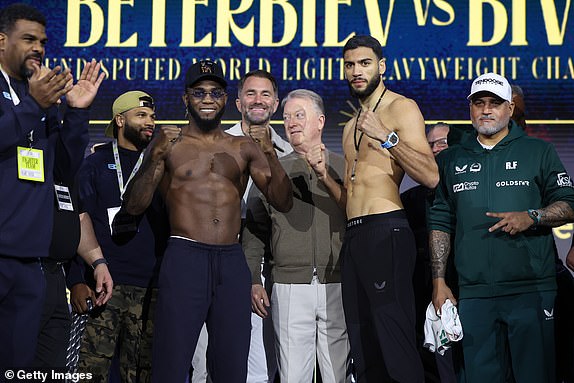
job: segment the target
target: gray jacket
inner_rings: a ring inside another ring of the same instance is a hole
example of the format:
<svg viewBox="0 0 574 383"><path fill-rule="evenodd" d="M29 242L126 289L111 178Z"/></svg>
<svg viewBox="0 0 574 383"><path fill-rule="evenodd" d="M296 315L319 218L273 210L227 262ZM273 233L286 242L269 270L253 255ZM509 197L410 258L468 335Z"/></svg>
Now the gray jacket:
<svg viewBox="0 0 574 383"><path fill-rule="evenodd" d="M293 191L293 208L287 213L278 212L268 203L257 188L252 188L249 194L247 205L246 227L243 232L243 247L252 275L253 284L261 284L260 269L261 261L264 256L272 255L272 274L275 283L311 283L315 270L321 283L340 283L340 271L339 254L345 230L346 219L345 214L338 206L302 155L294 152L280 159L281 163L291 180ZM329 175L339 182L344 179L345 162L340 155L327 151L326 158Z"/></svg>

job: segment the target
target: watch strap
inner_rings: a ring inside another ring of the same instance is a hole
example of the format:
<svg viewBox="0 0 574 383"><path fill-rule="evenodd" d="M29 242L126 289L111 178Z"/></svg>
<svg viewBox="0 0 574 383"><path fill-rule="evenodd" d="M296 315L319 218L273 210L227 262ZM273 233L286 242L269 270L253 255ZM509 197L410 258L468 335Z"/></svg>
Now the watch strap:
<svg viewBox="0 0 574 383"><path fill-rule="evenodd" d="M91 264L91 267L95 270L96 267L101 264L108 264L107 260L104 258L100 258L96 260Z"/></svg>

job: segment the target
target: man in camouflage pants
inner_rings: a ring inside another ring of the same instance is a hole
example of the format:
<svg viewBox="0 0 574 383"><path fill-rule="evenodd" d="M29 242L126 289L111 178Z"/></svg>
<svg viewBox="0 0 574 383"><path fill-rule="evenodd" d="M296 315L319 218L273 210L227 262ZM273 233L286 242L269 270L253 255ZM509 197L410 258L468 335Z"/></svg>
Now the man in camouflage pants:
<svg viewBox="0 0 574 383"><path fill-rule="evenodd" d="M141 164L143 150L150 141L154 128L155 117L153 99L142 91L132 91L123 94L114 101L113 108L113 118L106 130L106 135L113 137L113 141L97 148L95 152L86 158L79 175L81 212L89 212L94 224L95 233L115 282L112 299L104 306L93 311L87 323L80 350L79 361L79 372L93 373L93 382L107 382L112 359L115 352L119 351L121 382L149 382L151 367L151 342L153 311L155 300L155 289L159 262L167 240L167 224L162 203L158 198L141 217L131 217L117 215L121 205L121 196L125 186ZM86 311L86 298L95 298L88 281L78 277L78 272L71 269L69 283L74 285L71 289L71 299L75 312L82 313Z"/></svg>

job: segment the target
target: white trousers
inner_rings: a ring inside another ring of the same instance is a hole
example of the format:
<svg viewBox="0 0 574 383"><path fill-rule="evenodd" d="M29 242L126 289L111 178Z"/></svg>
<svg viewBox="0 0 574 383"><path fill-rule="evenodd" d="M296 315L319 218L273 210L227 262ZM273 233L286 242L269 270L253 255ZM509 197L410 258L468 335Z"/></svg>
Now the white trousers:
<svg viewBox="0 0 574 383"><path fill-rule="evenodd" d="M277 370L277 364L275 354L275 346L271 314L267 318L263 319L252 312L251 322L252 326L251 333L251 340L248 361L248 375L246 383L273 383Z"/></svg>
<svg viewBox="0 0 574 383"><path fill-rule="evenodd" d="M192 358L192 362L193 372L191 378L191 383L206 383L208 375L207 371L206 356L208 340L208 335L206 325L204 324L201 330L198 340L197 344L196 349Z"/></svg>
<svg viewBox="0 0 574 383"><path fill-rule="evenodd" d="M275 283L273 287L271 302L273 321L275 332L279 374L282 383L290 383L311 382L316 361L318 362L323 383L346 383L351 382L350 366L350 350L342 304L341 283L318 284L283 284Z"/></svg>

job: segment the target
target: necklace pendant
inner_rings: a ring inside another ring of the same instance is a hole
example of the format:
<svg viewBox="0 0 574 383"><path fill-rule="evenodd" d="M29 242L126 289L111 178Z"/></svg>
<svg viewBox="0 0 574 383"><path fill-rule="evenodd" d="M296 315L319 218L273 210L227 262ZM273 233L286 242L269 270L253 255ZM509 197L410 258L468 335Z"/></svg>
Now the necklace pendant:
<svg viewBox="0 0 574 383"><path fill-rule="evenodd" d="M355 158L353 164L351 172L350 180L353 182L355 181L355 171L357 163L357 158Z"/></svg>

